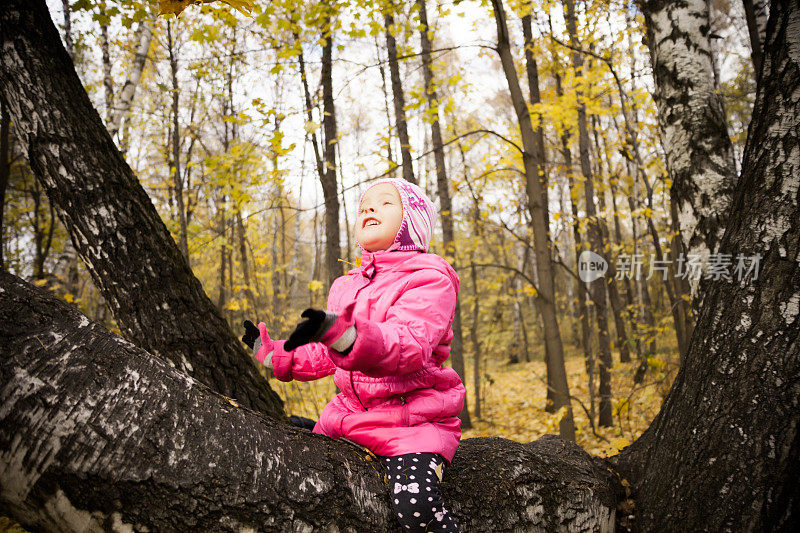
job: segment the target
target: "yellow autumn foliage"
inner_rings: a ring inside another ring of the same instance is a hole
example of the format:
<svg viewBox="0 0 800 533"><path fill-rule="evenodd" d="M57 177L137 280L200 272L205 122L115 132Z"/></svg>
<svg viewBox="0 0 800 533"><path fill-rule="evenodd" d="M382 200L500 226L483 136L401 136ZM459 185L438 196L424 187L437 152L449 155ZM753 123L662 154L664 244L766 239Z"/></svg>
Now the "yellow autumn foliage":
<svg viewBox="0 0 800 533"><path fill-rule="evenodd" d="M179 15L184 9L190 5L196 5L206 3L211 3L218 0L159 0L159 15L171 15L169 14ZM256 4L255 0L219 0L245 14L249 14Z"/></svg>

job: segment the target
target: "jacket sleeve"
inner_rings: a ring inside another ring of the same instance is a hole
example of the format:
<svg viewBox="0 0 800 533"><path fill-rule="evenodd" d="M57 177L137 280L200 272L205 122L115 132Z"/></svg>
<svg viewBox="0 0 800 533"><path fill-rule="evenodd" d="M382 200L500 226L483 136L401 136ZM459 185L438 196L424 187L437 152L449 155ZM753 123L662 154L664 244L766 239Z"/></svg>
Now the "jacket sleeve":
<svg viewBox="0 0 800 533"><path fill-rule="evenodd" d="M297 380L302 381L312 381L333 374L336 368L329 355L328 347L320 343L311 343L298 347L291 351L284 350L285 340L279 340L275 342L272 358L273 373L278 380L283 381Z"/></svg>
<svg viewBox="0 0 800 533"><path fill-rule="evenodd" d="M369 376L376 377L407 374L422 368L452 322L457 296L457 290L447 275L435 269L424 269L412 274L400 296L389 308L384 321L379 322L367 320L356 315L354 323L356 334L356 339L349 354L344 355L333 350L329 351L330 357L336 365L346 370L358 370Z"/></svg>
<svg viewBox="0 0 800 533"><path fill-rule="evenodd" d="M336 367L330 357L332 351L323 343L309 343L298 347L291 351L284 350L285 340L277 340L275 344L272 357L272 366L275 377L281 381L313 381L332 374L335 372ZM328 296L328 304L337 300L342 281L346 279L345 275L333 281Z"/></svg>

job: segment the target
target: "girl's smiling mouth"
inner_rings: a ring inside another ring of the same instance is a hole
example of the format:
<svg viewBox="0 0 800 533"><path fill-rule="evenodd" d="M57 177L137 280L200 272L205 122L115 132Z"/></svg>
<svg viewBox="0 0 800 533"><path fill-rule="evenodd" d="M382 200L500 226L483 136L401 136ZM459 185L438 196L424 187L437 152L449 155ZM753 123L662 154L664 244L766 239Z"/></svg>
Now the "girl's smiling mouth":
<svg viewBox="0 0 800 533"><path fill-rule="evenodd" d="M366 227L379 225L381 223L376 218L372 217L368 217L364 219L362 227Z"/></svg>

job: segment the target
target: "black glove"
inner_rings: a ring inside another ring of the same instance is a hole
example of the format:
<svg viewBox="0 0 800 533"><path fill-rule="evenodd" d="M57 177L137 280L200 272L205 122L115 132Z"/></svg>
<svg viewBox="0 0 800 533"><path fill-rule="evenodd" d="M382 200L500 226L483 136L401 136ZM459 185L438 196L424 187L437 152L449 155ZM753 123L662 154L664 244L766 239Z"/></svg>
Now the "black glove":
<svg viewBox="0 0 800 533"><path fill-rule="evenodd" d="M260 338L260 332L258 328L249 320L245 320L243 323L243 327L245 328L245 333L242 337L242 342L246 344L249 348L253 349L255 341Z"/></svg>
<svg viewBox="0 0 800 533"><path fill-rule="evenodd" d="M299 323L289 337L284 346L285 351L290 351L300 346L313 342L319 341L335 320L336 315L333 315L333 320L325 321L329 314L324 311L311 308L307 308L301 315L305 320Z"/></svg>

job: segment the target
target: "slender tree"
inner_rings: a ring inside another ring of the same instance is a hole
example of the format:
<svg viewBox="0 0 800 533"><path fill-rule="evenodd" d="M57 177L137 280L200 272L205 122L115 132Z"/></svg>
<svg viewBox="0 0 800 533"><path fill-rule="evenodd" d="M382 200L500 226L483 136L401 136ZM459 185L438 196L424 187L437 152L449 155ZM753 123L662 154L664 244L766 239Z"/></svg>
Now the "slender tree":
<svg viewBox="0 0 800 533"><path fill-rule="evenodd" d="M133 38L136 46L132 63L122 87L119 90L111 108L111 112L107 126L112 138L117 134L134 101L135 93L143 75L152 40L155 21L154 15L148 11L147 10L139 22Z"/></svg>
<svg viewBox="0 0 800 533"><path fill-rule="evenodd" d="M603 281L590 284L593 305L598 328L599 354L599 396L598 425L603 426L613 426L611 380L610 370L613 364L610 346L610 340L606 306L607 288ZM578 117L579 161L584 183L585 207L588 220L588 234L592 247L600 254L606 249L597 214L594 196L594 180L591 167L589 137L584 97L581 89L576 89L578 105L577 112ZM567 28L572 46L579 47L576 24L576 19L573 0L565 0L564 5ZM577 50L572 52L572 64L577 80L583 76L583 58Z"/></svg>
<svg viewBox="0 0 800 533"><path fill-rule="evenodd" d="M326 13L323 24L323 39L321 81L323 93L323 116L322 123L324 135L324 152L325 172L322 186L325 204L325 256L328 287L332 285L333 281L343 273L339 259L341 251L340 246L339 207L337 179L336 154L336 146L338 139L334 100L332 70L332 56L334 33L332 7L325 5Z"/></svg>
<svg viewBox="0 0 800 533"><path fill-rule="evenodd" d="M552 256L548 236L549 221L545 217L543 205L546 201L546 196L542 188L537 165L533 155L536 149L535 137L527 104L521 90L511 51L507 23L501 0L491 0L497 29L498 41L497 49L519 124L523 144L522 155L525 172L528 203L533 228L536 263L537 267L538 296L541 300L542 315L548 356L547 371L551 374L555 409L566 407L567 412L560 421L559 430L562 437L574 440L574 426L562 346L555 305L555 286L551 260Z"/></svg>
<svg viewBox="0 0 800 533"><path fill-rule="evenodd" d="M417 184L413 170L408 129L405 113L405 101L401 79L395 38L393 34L394 18L391 6L384 16L388 59L395 114L395 122L401 150L402 164L402 175L405 180Z"/></svg>
<svg viewBox="0 0 800 533"><path fill-rule="evenodd" d="M172 86L172 99L171 116L172 120L171 141L171 156L170 165L172 173L172 182L178 215L179 227L179 246L181 251L186 259L187 263L191 264L188 248L186 210L184 205L183 178L181 171L181 137L179 125L179 110L180 88L178 80L178 57L177 44L173 35L171 19L167 24L167 46L170 68L170 74ZM113 131L109 127L109 131L113 136Z"/></svg>
<svg viewBox="0 0 800 533"><path fill-rule="evenodd" d="M4 251L5 247L4 230L4 218L6 190L8 185L10 174L10 117L3 98L0 94L0 270L5 270Z"/></svg>

